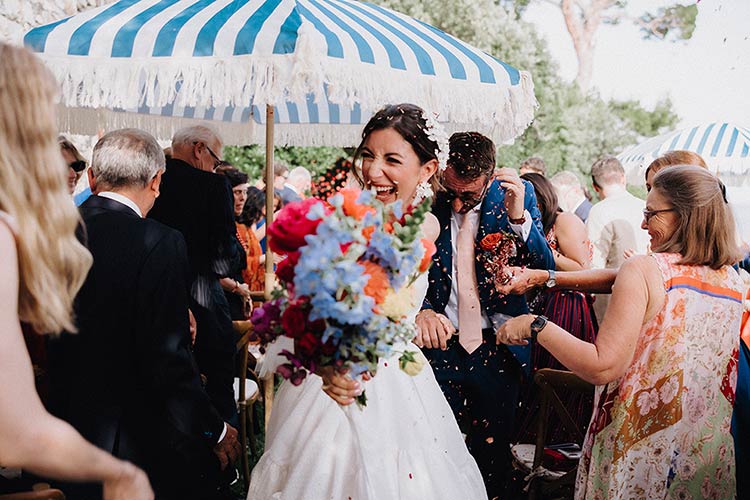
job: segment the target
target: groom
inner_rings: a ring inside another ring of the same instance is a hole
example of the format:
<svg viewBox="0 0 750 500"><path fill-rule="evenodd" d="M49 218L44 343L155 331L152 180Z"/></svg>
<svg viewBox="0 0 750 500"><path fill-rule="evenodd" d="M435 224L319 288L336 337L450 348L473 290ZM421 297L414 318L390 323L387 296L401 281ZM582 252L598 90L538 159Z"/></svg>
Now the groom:
<svg viewBox="0 0 750 500"><path fill-rule="evenodd" d="M450 140L450 154L443 180L445 190L436 197L433 209L442 229L436 243L437 248L429 274L429 288L421 311L416 319L420 332L415 342L423 347L438 381L462 429L467 435L467 444L482 473L490 498L504 495L510 469L509 439L518 402L518 394L523 370L528 369L531 347L496 345L495 332L503 318L528 313L524 295L502 296L495 291L493 274L476 258L482 251L478 245L485 235L507 233L507 253L514 246L516 255L508 263L544 269L554 269L554 258L544 236L533 188L512 169L501 169L494 176L495 146L490 139L476 132L455 133Z"/></svg>

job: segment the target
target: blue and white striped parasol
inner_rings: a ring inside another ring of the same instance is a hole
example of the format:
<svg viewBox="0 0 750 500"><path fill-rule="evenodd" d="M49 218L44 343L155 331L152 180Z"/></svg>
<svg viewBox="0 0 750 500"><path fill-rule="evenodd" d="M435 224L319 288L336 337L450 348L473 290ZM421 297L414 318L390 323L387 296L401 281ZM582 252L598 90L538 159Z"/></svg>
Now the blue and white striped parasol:
<svg viewBox="0 0 750 500"><path fill-rule="evenodd" d="M531 122L536 103L530 75L417 20L376 5L350 0L121 0L27 32L23 43L38 54L62 83L62 127L72 133L95 133L98 128L140 127L167 139L175 129L197 120L212 120L228 143L249 144L263 139L266 104L275 106L276 139L279 144L310 145L357 145L362 126L373 112L387 103L412 102L440 115L440 120L458 128L482 131L501 143L514 139Z"/></svg>
<svg viewBox="0 0 750 500"><path fill-rule="evenodd" d="M750 129L731 123L713 122L675 130L651 139L618 155L626 171L628 182L635 184L643 184L645 170L654 159L668 151L675 150L690 150L702 156L712 172L716 173L728 186L741 186L750 185Z"/></svg>

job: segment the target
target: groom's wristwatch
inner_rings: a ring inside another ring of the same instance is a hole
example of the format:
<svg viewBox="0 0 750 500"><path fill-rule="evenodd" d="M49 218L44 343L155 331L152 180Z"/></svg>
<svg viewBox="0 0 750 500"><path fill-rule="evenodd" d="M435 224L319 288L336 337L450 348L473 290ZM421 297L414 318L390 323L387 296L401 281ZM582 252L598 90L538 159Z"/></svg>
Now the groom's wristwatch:
<svg viewBox="0 0 750 500"><path fill-rule="evenodd" d="M533 321L530 326L530 330L531 334L530 337L532 341L536 341L537 337L541 330L543 330L547 324L548 320L545 316L539 314Z"/></svg>
<svg viewBox="0 0 750 500"><path fill-rule="evenodd" d="M555 270L550 269L549 271L548 269L549 276L545 283L546 288L552 288L556 286L556 279Z"/></svg>

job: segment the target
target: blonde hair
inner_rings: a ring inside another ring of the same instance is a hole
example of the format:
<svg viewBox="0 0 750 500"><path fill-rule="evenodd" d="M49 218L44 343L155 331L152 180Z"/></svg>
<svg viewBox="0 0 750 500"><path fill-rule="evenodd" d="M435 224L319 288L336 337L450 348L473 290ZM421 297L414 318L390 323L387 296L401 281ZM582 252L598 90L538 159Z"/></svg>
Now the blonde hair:
<svg viewBox="0 0 750 500"><path fill-rule="evenodd" d="M732 265L739 261L741 254L736 243L734 218L726 199L725 189L721 181L705 169L697 166L685 165L665 167L657 173L653 181L653 188L666 198L674 208L678 219L677 226L668 240L651 249L655 252L666 252L677 253L682 256L680 263L690 265L706 265L714 269L718 269L725 265Z"/></svg>
<svg viewBox="0 0 750 500"><path fill-rule="evenodd" d="M653 172L655 174L659 171L669 166L680 165L693 165L708 169L708 167L703 158L698 154L694 152L685 150L671 150L673 151L668 151L651 162L647 168L644 175L644 179L648 178L649 172Z"/></svg>
<svg viewBox="0 0 750 500"><path fill-rule="evenodd" d="M18 228L17 245L19 277L18 313L21 320L27 322L39 333L56 333L62 330L75 331L72 316L73 301L85 278L92 261L91 255L74 235L80 219L66 187L66 168L57 139L54 98L58 86L51 73L28 50L0 43L0 167L0 209L14 217Z"/></svg>

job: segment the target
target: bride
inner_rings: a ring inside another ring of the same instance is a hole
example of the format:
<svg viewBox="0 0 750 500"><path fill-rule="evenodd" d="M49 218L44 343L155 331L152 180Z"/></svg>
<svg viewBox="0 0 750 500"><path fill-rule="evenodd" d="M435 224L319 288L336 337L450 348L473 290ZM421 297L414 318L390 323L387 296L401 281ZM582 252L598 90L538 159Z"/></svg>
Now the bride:
<svg viewBox="0 0 750 500"><path fill-rule="evenodd" d="M397 353L393 358L380 361L376 376L361 383L331 370L307 377L299 387L285 381L279 389L266 434L266 451L253 469L247 500L396 500L401 499L470 500L487 498L480 471L467 449L452 412L428 364L414 377L400 370ZM422 109L409 103L384 107L372 117L363 130L363 139L355 154L355 164L361 160L363 187L375 190L377 198L386 204L401 200L405 206L417 204L432 193L448 150L447 139L441 140L434 120L426 120ZM427 290L427 276L425 272L412 284L414 304L410 317L413 322ZM423 236L435 240L439 233L438 220L430 213L421 228ZM366 384L368 405L362 409L351 405ZM418 348L410 342L408 349L415 352ZM396 346L397 352L408 346ZM268 357L275 350L269 346Z"/></svg>

